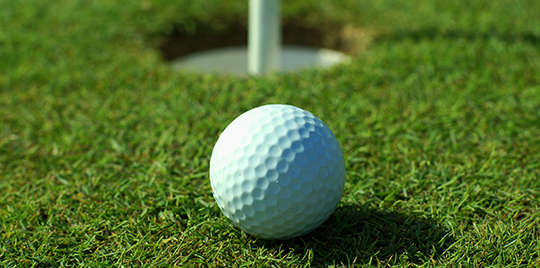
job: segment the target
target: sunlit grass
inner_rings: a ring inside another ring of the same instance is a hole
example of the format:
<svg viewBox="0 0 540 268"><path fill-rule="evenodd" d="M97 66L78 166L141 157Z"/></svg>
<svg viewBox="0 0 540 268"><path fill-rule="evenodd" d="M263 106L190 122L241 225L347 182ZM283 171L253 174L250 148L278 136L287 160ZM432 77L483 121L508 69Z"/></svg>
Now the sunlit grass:
<svg viewBox="0 0 540 268"><path fill-rule="evenodd" d="M218 28L232 20L245 20L246 3L230 1L32 1L4 1L0 7L0 81L0 264L5 266L42 267L87 266L283 267L366 266L434 266L497 267L540 266L540 56L538 4L532 1L496 2L482 1L434 4L428 1L306 2L284 3L285 18L314 13L304 19L310 23L321 23L324 14L334 21L370 28L376 34L372 43L349 64L326 70L308 70L293 74L272 74L262 77L243 78L172 72L155 48L160 36L174 28L204 22ZM309 110L328 124L342 145L347 165L347 181L342 201L330 219L313 233L287 241L265 241L241 232L223 216L212 197L208 175L210 152L220 132L241 112L267 103L287 103Z"/></svg>

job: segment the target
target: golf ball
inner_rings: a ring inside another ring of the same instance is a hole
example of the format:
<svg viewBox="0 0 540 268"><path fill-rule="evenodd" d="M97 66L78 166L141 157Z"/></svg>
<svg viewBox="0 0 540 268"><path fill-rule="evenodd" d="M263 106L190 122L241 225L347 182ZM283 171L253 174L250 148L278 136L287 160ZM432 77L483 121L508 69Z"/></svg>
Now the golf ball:
<svg viewBox="0 0 540 268"><path fill-rule="evenodd" d="M344 160L341 148L336 138L328 126L308 111L289 105L265 105L248 111L238 117L223 131L214 147L210 162L210 177L213 194L222 212L237 226L246 232L267 239L286 239L305 234L315 229L325 221L335 209L341 197L344 186L345 176Z"/></svg>

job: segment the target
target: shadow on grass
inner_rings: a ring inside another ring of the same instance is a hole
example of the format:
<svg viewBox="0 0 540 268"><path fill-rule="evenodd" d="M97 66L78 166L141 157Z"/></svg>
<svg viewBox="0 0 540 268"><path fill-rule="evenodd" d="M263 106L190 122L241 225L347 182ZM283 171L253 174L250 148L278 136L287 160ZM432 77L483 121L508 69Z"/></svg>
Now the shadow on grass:
<svg viewBox="0 0 540 268"><path fill-rule="evenodd" d="M487 40L494 38L508 43L519 42L527 42L533 44L540 44L540 36L534 34L529 32L515 33L506 33L495 30L490 30L483 32L472 31L455 29L443 30L432 27L429 27L420 29L407 31L399 31L377 37L375 40L376 43L385 42L397 42L405 40L412 40L416 41L442 39L463 39L471 41L478 40Z"/></svg>
<svg viewBox="0 0 540 268"><path fill-rule="evenodd" d="M446 228L433 219L422 217L418 214L408 214L396 212L387 212L379 210L355 206L339 207L323 225L311 233L298 238L284 241L275 241L259 240L258 245L266 247L280 249L296 255L307 256L311 250L313 265L324 265L339 264L350 265L354 263L362 265L370 264L375 266L379 261L383 263L391 263L403 261L417 264L440 259L446 249L453 243L454 239Z"/></svg>

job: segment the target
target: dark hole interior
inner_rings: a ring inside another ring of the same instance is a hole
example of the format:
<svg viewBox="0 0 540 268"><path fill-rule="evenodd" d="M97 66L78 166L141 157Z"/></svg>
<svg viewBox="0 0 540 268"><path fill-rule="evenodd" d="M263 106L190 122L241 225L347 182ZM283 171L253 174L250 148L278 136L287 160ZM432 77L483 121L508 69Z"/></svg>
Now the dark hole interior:
<svg viewBox="0 0 540 268"><path fill-rule="evenodd" d="M207 26L197 25L196 33L190 33L184 28L178 27L172 32L166 36L158 47L164 59L170 61L187 55L196 52L220 48L236 46L247 46L248 33L247 26L239 22L235 22L228 25L228 31L219 32L213 31ZM328 24L321 27L308 27L301 23L289 22L284 22L282 29L282 43L285 45L296 45L330 49L337 50L343 50L342 40L338 38L341 27L337 25Z"/></svg>

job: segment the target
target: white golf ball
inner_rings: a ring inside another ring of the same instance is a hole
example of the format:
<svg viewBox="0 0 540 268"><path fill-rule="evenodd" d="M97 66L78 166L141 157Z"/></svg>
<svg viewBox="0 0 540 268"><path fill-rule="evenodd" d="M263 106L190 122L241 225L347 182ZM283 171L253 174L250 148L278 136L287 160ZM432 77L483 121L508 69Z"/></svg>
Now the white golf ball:
<svg viewBox="0 0 540 268"><path fill-rule="evenodd" d="M318 118L309 112L291 105L267 105L250 110L236 118L221 134L213 150L210 162L210 177L213 194L222 212L237 226L246 232L267 239L286 239L308 233L327 220L336 207L341 197L344 186L345 176L344 160L341 148L336 138L329 128Z"/></svg>

